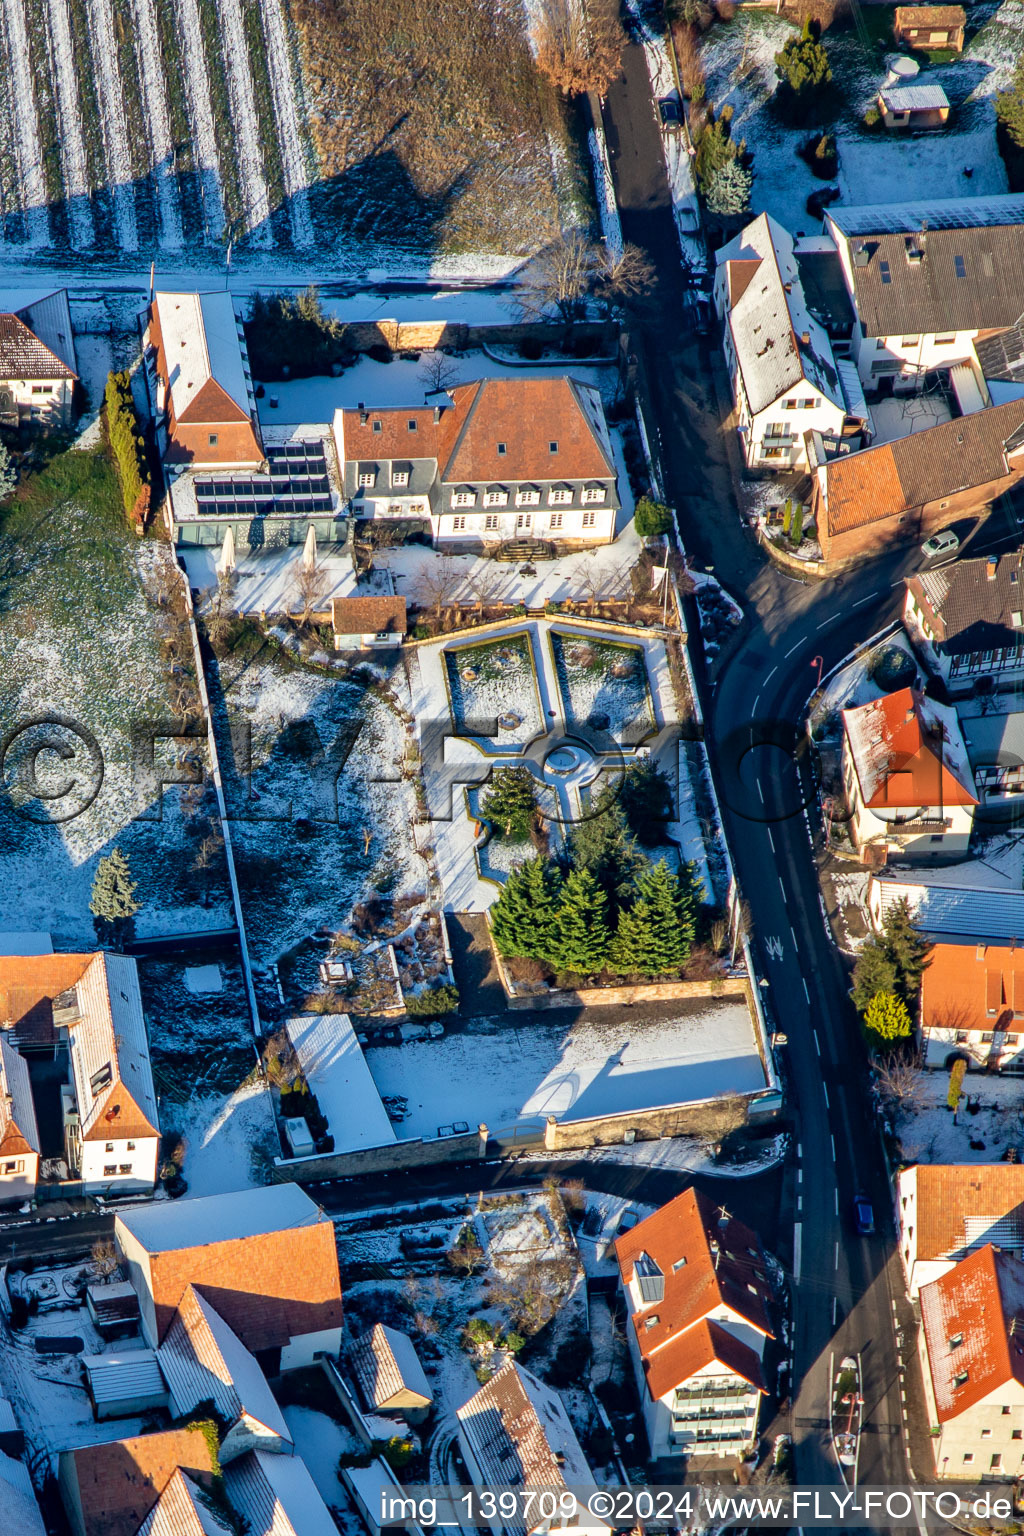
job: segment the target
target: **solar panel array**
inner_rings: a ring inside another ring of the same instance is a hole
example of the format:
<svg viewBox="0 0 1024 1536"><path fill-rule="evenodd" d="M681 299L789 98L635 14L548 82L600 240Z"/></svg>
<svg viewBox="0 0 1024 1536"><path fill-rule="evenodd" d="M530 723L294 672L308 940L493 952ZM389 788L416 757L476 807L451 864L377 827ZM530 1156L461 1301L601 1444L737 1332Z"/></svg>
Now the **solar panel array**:
<svg viewBox="0 0 1024 1536"><path fill-rule="evenodd" d="M199 515L227 517L257 517L278 514L308 514L331 512L332 498L323 441L303 441L274 446L267 450L269 474L196 478L195 486Z"/></svg>
<svg viewBox="0 0 1024 1536"><path fill-rule="evenodd" d="M991 198L956 199L900 204L847 206L833 206L828 211L838 228L847 236L851 236L919 231L925 225L931 230L1011 225L1024 222L1024 197L1008 195Z"/></svg>

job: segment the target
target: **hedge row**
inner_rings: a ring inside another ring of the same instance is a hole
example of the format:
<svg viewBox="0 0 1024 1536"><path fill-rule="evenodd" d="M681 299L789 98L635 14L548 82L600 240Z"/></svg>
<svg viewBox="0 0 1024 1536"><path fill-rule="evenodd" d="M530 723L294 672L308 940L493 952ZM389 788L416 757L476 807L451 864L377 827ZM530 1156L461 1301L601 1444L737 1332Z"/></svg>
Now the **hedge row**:
<svg viewBox="0 0 1024 1536"><path fill-rule="evenodd" d="M133 527L140 533L144 530L150 514L151 494L144 442L140 429L132 395L129 374L125 372L111 372L108 377L105 393L105 404L107 436L117 468L125 511Z"/></svg>

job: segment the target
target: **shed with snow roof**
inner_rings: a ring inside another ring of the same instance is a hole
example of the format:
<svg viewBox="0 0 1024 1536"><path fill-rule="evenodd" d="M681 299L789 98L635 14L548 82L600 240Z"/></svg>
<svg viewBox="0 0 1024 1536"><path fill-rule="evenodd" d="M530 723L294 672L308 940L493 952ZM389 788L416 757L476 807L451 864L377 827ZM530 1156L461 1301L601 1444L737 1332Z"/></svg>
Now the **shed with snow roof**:
<svg viewBox="0 0 1024 1536"><path fill-rule="evenodd" d="M419 1423L425 1418L433 1403L433 1394L411 1338L398 1330L377 1322L372 1330L357 1341L352 1350L352 1363L367 1408L370 1412L400 1410L410 1422Z"/></svg>
<svg viewBox="0 0 1024 1536"><path fill-rule="evenodd" d="M136 1416L157 1409L166 1407L168 1403L168 1388L160 1369L156 1354L152 1349L130 1349L125 1351L81 1356L97 1420L103 1420Z"/></svg>

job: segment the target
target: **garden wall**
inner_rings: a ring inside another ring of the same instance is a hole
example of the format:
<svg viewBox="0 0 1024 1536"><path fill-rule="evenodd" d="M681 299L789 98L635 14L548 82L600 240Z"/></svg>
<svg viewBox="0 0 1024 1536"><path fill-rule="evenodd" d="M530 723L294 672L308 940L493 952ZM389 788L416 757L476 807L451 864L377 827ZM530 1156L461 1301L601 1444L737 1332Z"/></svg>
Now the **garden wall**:
<svg viewBox="0 0 1024 1536"><path fill-rule="evenodd" d="M399 321L386 318L371 322L353 322L346 325L345 340L355 351L364 352L375 346L386 345L396 352L443 348L461 351L492 345L514 347L524 342L550 347L563 338L566 329L560 324L537 323L475 325L441 320ZM576 322L572 327L573 344L582 347L586 342L586 355L611 357L619 340L619 327L611 322Z"/></svg>
<svg viewBox="0 0 1024 1536"><path fill-rule="evenodd" d="M274 1162L274 1181L307 1183L449 1163L460 1163L485 1158L489 1133L487 1126L481 1123L475 1131L436 1139L410 1139L376 1147L294 1159L276 1158Z"/></svg>
<svg viewBox="0 0 1024 1536"><path fill-rule="evenodd" d="M545 1129L543 1146L549 1151L584 1149L601 1145L622 1144L630 1131L636 1140L648 1140L685 1135L692 1135L718 1142L728 1134L746 1124L755 1100L736 1096L584 1120L565 1123L549 1116Z"/></svg>
<svg viewBox="0 0 1024 1536"><path fill-rule="evenodd" d="M579 1005L585 1007L625 1005L641 1002L668 1001L693 998L742 996L751 1008L750 988L746 977L710 980L678 980L570 990L553 990L537 995L516 995L510 990L508 1004L509 1010L534 1010ZM502 966L501 970L503 982L510 984Z"/></svg>

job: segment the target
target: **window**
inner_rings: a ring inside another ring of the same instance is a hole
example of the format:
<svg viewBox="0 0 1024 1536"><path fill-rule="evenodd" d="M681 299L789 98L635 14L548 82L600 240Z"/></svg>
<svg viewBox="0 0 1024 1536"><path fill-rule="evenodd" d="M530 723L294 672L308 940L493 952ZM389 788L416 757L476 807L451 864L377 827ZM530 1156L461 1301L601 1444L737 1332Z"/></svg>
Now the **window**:
<svg viewBox="0 0 1024 1536"><path fill-rule="evenodd" d="M506 506L508 499L508 495L507 491L500 489L492 489L485 492L484 499L485 506Z"/></svg>
<svg viewBox="0 0 1024 1536"><path fill-rule="evenodd" d="M408 487L410 476L408 469L393 469L392 474L392 482L394 487Z"/></svg>
<svg viewBox="0 0 1024 1536"><path fill-rule="evenodd" d="M658 1314L653 1314L644 1319L644 1324L645 1328L649 1329L655 1326L659 1323L660 1319Z"/></svg>
<svg viewBox="0 0 1024 1536"><path fill-rule="evenodd" d="M991 1428L983 1428L981 1431L981 1438L987 1438L991 1437L992 1433Z"/></svg>
<svg viewBox="0 0 1024 1536"><path fill-rule="evenodd" d="M947 336L937 337L935 344L938 346L949 346L955 344L955 336L951 335Z"/></svg>
<svg viewBox="0 0 1024 1536"><path fill-rule="evenodd" d="M974 1462L974 1454L971 1452L965 1452L963 1458L963 1464L969 1464Z"/></svg>
<svg viewBox="0 0 1024 1536"><path fill-rule="evenodd" d="M372 423L372 431L376 434L382 433L382 423L380 419L374 419Z"/></svg>
<svg viewBox="0 0 1024 1536"><path fill-rule="evenodd" d="M93 1093L97 1093L111 1082L112 1078L112 1069L111 1064L109 1062L93 1073L90 1079L90 1086Z"/></svg>
<svg viewBox="0 0 1024 1536"><path fill-rule="evenodd" d="M991 1032L986 1032L981 1034L981 1042L984 1044L991 1044L994 1039L994 1034Z"/></svg>
<svg viewBox="0 0 1024 1536"><path fill-rule="evenodd" d="M589 503L594 504L603 502L605 497L605 492L604 487L588 487L584 489L582 499L584 504Z"/></svg>
<svg viewBox="0 0 1024 1536"><path fill-rule="evenodd" d="M407 424L409 432L415 432L417 429L417 422L415 418L409 418Z"/></svg>
<svg viewBox="0 0 1024 1536"><path fill-rule="evenodd" d="M1016 1034L1008 1034L1005 1039L1005 1044L1008 1046L1017 1046L1019 1042L1019 1036Z"/></svg>
<svg viewBox="0 0 1024 1536"><path fill-rule="evenodd" d="M955 274L958 279L962 279L966 278L966 267L965 260L962 255L958 254L954 256L954 264Z"/></svg>
<svg viewBox="0 0 1024 1536"><path fill-rule="evenodd" d="M4 1174L12 1174L16 1172L17 1166L16 1161L4 1162L3 1169Z"/></svg>
<svg viewBox="0 0 1024 1536"><path fill-rule="evenodd" d="M566 488L553 488L549 494L549 501L551 505L562 505L571 503L572 499L572 491Z"/></svg>
<svg viewBox="0 0 1024 1536"><path fill-rule="evenodd" d="M132 1171L132 1164L130 1163L119 1165L119 1171L120 1175L129 1175Z"/></svg>
<svg viewBox="0 0 1024 1536"><path fill-rule="evenodd" d="M590 528L596 526L596 513L592 512L584 512L582 518L582 524L583 528Z"/></svg>
<svg viewBox="0 0 1024 1536"><path fill-rule="evenodd" d="M563 523L563 514L559 513L553 513L549 519L549 528L553 531L562 529Z"/></svg>
<svg viewBox="0 0 1024 1536"><path fill-rule="evenodd" d="M990 1469L997 1469L1001 1467L1001 1453L995 1453L991 1456L990 1465Z"/></svg>
<svg viewBox="0 0 1024 1536"><path fill-rule="evenodd" d="M1001 1414L1004 1416L1008 1416L1011 1412L1011 1408L1005 1405L1001 1407Z"/></svg>
<svg viewBox="0 0 1024 1536"><path fill-rule="evenodd" d="M466 518L463 514L453 517L453 531L464 531L466 527Z"/></svg>
<svg viewBox="0 0 1024 1536"><path fill-rule="evenodd" d="M672 1268L673 1272L677 1272L688 1264L685 1255L673 1263Z"/></svg>
<svg viewBox="0 0 1024 1536"><path fill-rule="evenodd" d="M116 1174L116 1165L111 1164L109 1165L105 1165L103 1172L104 1177L114 1177Z"/></svg>
<svg viewBox="0 0 1024 1536"><path fill-rule="evenodd" d="M1018 1441L1024 1439L1024 1430L1018 1429L1014 1429L1011 1433L1011 1440Z"/></svg>
<svg viewBox="0 0 1024 1536"><path fill-rule="evenodd" d="M558 445L557 441L549 441L549 452L552 454L556 454L558 451Z"/></svg>
<svg viewBox="0 0 1024 1536"><path fill-rule="evenodd" d="M50 386L40 385L33 385L31 392L34 395L46 395L51 393L51 389Z"/></svg>
<svg viewBox="0 0 1024 1536"><path fill-rule="evenodd" d="M475 505L475 493L471 491L456 491L453 495L452 501L454 506L463 507L470 507Z"/></svg>
<svg viewBox="0 0 1024 1536"><path fill-rule="evenodd" d="M105 1144L105 1152L110 1153L114 1151L114 1144L109 1142Z"/></svg>
<svg viewBox="0 0 1024 1536"><path fill-rule="evenodd" d="M891 283L891 276L890 267L888 261L882 260L879 265L880 278L882 285L887 285Z"/></svg>
<svg viewBox="0 0 1024 1536"><path fill-rule="evenodd" d="M915 335L913 336L903 336L901 344L905 347L915 347L919 345L920 337Z"/></svg>
<svg viewBox="0 0 1024 1536"><path fill-rule="evenodd" d="M485 519L485 531L497 531L499 527L499 518L495 515L488 515Z"/></svg>
<svg viewBox="0 0 1024 1536"><path fill-rule="evenodd" d="M370 470L360 470L358 478L358 484L362 487L372 487L375 483L376 476L374 471Z"/></svg>
<svg viewBox="0 0 1024 1536"><path fill-rule="evenodd" d="M127 1151L133 1151L136 1149L136 1145L134 1141L127 1141Z"/></svg>
<svg viewBox="0 0 1024 1536"><path fill-rule="evenodd" d="M788 411L797 410L798 401L790 399L783 402L782 409Z"/></svg>
<svg viewBox="0 0 1024 1536"><path fill-rule="evenodd" d="M959 1387L965 1385L969 1378L969 1372L966 1370L955 1374L953 1378L953 1383L954 1387Z"/></svg>
<svg viewBox="0 0 1024 1536"><path fill-rule="evenodd" d="M497 452L499 456L505 456L507 452L507 445L503 442L499 442L497 445Z"/></svg>
<svg viewBox="0 0 1024 1536"><path fill-rule="evenodd" d="M209 447L215 447L218 445L218 434L214 433L210 433L208 436Z"/></svg>
<svg viewBox="0 0 1024 1536"><path fill-rule="evenodd" d="M532 525L532 514L528 513L521 513L517 516L516 525L518 530L529 530Z"/></svg>

